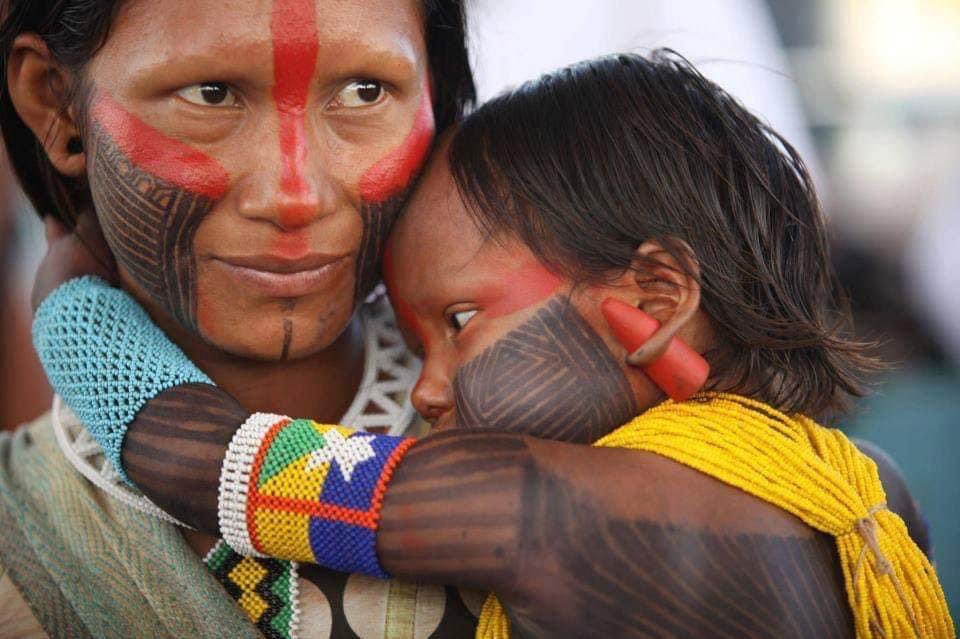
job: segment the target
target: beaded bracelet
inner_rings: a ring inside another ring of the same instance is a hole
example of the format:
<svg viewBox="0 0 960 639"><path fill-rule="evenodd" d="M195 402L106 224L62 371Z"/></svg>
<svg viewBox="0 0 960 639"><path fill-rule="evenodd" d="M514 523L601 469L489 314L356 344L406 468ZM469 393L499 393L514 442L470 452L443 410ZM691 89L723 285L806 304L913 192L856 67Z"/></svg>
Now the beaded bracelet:
<svg viewBox="0 0 960 639"><path fill-rule="evenodd" d="M258 413L250 417L232 438L221 471L218 511L221 533L228 544L241 554L310 562L344 572L358 572L383 578L389 578L376 557L375 542L383 496L397 464L415 440L408 438L369 434L340 426L323 425L309 420L294 420L282 416Z"/></svg>

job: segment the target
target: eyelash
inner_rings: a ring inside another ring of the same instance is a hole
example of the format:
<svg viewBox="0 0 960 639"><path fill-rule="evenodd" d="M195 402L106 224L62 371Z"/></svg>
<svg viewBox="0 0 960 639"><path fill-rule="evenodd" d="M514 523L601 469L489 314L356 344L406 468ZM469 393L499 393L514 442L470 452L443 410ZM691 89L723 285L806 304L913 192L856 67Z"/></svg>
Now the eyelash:
<svg viewBox="0 0 960 639"><path fill-rule="evenodd" d="M238 106L240 101L236 91L227 83L219 81L204 81L183 88L176 92L178 96L189 103L198 106L212 108L230 108ZM223 96L222 101L217 103L209 103L204 100L206 91L223 91ZM224 104L221 102L231 100L229 104Z"/></svg>

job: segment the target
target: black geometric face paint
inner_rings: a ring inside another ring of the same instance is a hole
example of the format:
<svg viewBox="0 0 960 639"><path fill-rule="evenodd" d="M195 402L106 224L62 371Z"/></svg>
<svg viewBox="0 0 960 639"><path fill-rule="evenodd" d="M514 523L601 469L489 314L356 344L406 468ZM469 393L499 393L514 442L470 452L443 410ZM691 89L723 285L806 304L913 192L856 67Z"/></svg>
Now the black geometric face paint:
<svg viewBox="0 0 960 639"><path fill-rule="evenodd" d="M380 279L385 243L402 209L413 190L409 186L400 193L377 204L363 202L361 212L363 224L363 233L355 267L355 285L354 296L355 304L359 306L371 292Z"/></svg>
<svg viewBox="0 0 960 639"><path fill-rule="evenodd" d="M184 327L193 332L197 332L197 269L193 246L197 228L227 188L227 174L215 160L188 146L167 137L138 119L104 93L94 95L91 111L91 133L87 145L90 155L89 177L91 194L106 239L118 262L144 291Z"/></svg>
<svg viewBox="0 0 960 639"><path fill-rule="evenodd" d="M496 342L460 370L453 381L458 426L466 428L486 428L519 432L541 438L582 443L591 443L636 415L637 409L633 391L619 363L613 356L602 339L567 300L555 297L525 323Z"/></svg>

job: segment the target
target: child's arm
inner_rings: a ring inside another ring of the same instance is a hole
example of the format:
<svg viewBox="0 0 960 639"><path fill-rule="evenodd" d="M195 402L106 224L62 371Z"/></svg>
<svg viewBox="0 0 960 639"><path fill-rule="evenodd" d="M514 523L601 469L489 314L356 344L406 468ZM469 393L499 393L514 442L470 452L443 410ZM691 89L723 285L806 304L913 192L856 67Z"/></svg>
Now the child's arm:
<svg viewBox="0 0 960 639"><path fill-rule="evenodd" d="M333 429L308 422L246 414L227 394L197 377L180 352L154 342L162 335L142 312L108 313L125 293L102 285L88 289L68 285L56 290L38 314L36 341L54 385L69 404L100 403L101 386L117 373L132 383L118 385L130 411L92 415L106 424L95 433L106 445L122 451L123 469L151 499L185 522L228 537L234 544L283 558L312 560L334 568L495 590L506 605L519 633L543 636L719 635L849 636L850 622L833 543L783 512L687 468L648 453L572 445L489 431L448 431L416 442ZM86 366L81 382L65 383L76 372L69 358ZM121 369L99 368L107 360Z"/></svg>

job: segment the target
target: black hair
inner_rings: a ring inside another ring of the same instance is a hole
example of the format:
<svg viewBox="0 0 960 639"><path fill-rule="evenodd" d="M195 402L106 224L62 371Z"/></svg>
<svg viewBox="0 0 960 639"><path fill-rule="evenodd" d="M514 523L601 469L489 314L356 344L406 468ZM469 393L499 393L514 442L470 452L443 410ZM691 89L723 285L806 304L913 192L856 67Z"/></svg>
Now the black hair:
<svg viewBox="0 0 960 639"><path fill-rule="evenodd" d="M532 81L481 106L462 123L451 140L449 163L459 190L477 224L488 236L517 235L545 264L581 283L598 283L645 265L637 261L636 248L647 240L659 241L681 265L686 264L684 241L700 266L701 305L717 335L717 346L706 354L714 372L709 388L735 391L761 399L788 413L800 412L821 417L847 407L849 397L865 393L859 375L876 367L862 345L847 338L851 318L831 265L825 225L808 171L792 146L674 51L658 50L648 57L628 53L576 64Z"/></svg>
<svg viewBox="0 0 960 639"><path fill-rule="evenodd" d="M19 117L14 107L6 80L9 58L15 38L22 33L35 33L44 40L54 59L76 78L81 78L84 67L107 40L111 26L124 0L3 0L0 4L0 52L4 81L0 85L0 129L16 176L34 207L41 216L52 215L71 226L76 217L76 212L91 201L85 179L71 179L59 173L50 162L40 141ZM441 131L460 119L475 100L475 89L466 47L466 22L464 0L421 0L425 23L425 37L434 89L434 107L437 130ZM81 87L73 86L64 100L66 110Z"/></svg>

